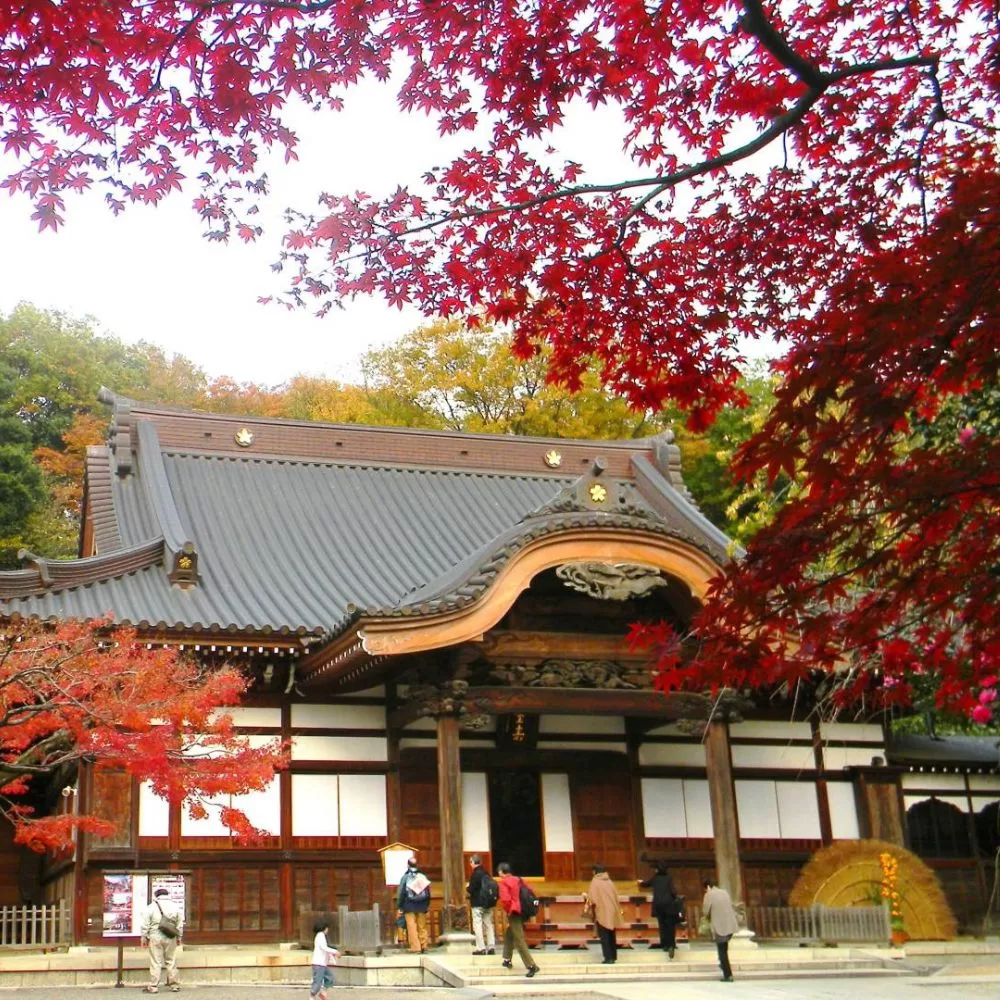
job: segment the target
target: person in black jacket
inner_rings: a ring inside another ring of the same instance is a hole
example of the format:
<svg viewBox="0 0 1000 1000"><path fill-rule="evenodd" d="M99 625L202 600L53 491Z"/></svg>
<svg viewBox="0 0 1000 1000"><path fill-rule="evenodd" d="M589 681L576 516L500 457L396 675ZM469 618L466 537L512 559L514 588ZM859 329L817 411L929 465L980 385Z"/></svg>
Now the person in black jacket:
<svg viewBox="0 0 1000 1000"><path fill-rule="evenodd" d="M665 864L657 863L655 872L648 880L638 882L641 888L652 889L652 912L658 923L661 948L668 952L670 959L674 958L676 946L676 927L680 919L679 902L672 879Z"/></svg>
<svg viewBox="0 0 1000 1000"><path fill-rule="evenodd" d="M467 894L469 898L472 916L472 927L476 944L475 955L495 955L495 935L494 912L496 901L488 899L484 892L484 884L492 881L482 864L482 858L477 854L473 854L470 859L472 870L467 888Z"/></svg>

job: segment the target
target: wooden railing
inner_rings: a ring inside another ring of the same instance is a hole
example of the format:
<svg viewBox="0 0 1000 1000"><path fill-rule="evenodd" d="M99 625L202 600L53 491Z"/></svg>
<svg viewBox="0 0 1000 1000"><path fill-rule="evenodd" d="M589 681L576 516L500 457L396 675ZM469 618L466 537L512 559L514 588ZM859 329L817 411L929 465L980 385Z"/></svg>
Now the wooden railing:
<svg viewBox="0 0 1000 1000"><path fill-rule="evenodd" d="M825 944L848 943L863 943L886 944L891 939L891 926L888 909L882 906L832 907L818 905L811 907L778 907L752 906L746 907L746 925L760 940L778 940ZM700 907L691 906L687 907L689 931L693 937L697 930L701 915Z"/></svg>
<svg viewBox="0 0 1000 1000"><path fill-rule="evenodd" d="M39 948L65 946L71 944L71 922L69 905L61 900L55 904L36 906L0 906L0 947L18 946Z"/></svg>

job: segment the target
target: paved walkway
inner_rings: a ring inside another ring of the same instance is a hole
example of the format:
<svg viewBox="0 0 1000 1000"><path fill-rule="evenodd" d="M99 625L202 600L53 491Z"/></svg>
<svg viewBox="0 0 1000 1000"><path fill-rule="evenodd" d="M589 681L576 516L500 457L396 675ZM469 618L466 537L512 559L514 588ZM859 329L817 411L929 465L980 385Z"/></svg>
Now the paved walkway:
<svg viewBox="0 0 1000 1000"><path fill-rule="evenodd" d="M581 983L565 991L547 990L538 980L517 990L505 991L504 996L522 995L526 1000L665 1000L709 1000L726 997L759 1000L856 1000L861 995L872 1000L961 1000L965 998L1000 997L1000 981L994 976L953 974L944 969L936 975L892 978L855 976L821 977L806 979L750 979L733 983L705 982L599 983L591 993ZM418 988L343 988L330 990L331 1000L484 1000L491 995L485 991ZM223 985L185 988L178 996L191 1000L307 1000L308 989L300 986ZM67 988L21 988L0 990L0 998L8 994L20 1000L65 1000ZM114 1000L144 996L137 987L73 987L96 1000ZM164 998L176 995L160 990Z"/></svg>

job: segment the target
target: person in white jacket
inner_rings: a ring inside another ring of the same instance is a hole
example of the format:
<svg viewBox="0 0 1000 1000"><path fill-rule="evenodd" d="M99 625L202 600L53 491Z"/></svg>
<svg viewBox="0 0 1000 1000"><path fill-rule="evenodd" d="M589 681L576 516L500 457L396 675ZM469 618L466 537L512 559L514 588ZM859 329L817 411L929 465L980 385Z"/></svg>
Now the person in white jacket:
<svg viewBox="0 0 1000 1000"><path fill-rule="evenodd" d="M713 936L716 943L723 982L733 982L733 975L728 956L729 941L739 929L738 919L729 893L715 884L714 880L704 879L705 893L702 906L703 917L709 920Z"/></svg>
<svg viewBox="0 0 1000 1000"><path fill-rule="evenodd" d="M329 967L330 963L334 962L339 953L337 949L329 945L327 935L329 928L329 922L323 919L317 919L314 923L314 948L311 961L312 969L312 981L310 991L310 1000L327 1000L326 989L334 985L334 979Z"/></svg>
<svg viewBox="0 0 1000 1000"><path fill-rule="evenodd" d="M147 906L141 930L142 943L149 947L150 981L142 992L158 994L161 975L165 969L167 987L173 992L180 991L176 958L177 949L182 940L184 921L179 907L170 899L168 889L159 888L154 891L154 900ZM161 928L161 921L165 917L176 926L176 935L172 937Z"/></svg>

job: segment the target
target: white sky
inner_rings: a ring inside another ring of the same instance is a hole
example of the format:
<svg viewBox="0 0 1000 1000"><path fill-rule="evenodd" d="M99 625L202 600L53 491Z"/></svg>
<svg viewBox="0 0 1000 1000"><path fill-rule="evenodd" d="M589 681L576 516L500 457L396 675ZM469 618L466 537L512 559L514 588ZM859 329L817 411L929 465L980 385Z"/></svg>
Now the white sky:
<svg viewBox="0 0 1000 1000"><path fill-rule="evenodd" d="M393 191L398 184L416 183L427 168L446 163L474 141L470 134L441 141L429 119L396 111L393 87L370 83L349 92L344 113L303 113L291 123L300 136L299 161L286 166L280 158L268 170L273 190L258 220L266 231L256 244L210 244L201 237L201 222L190 207L196 183L156 207L131 206L116 219L104 205L102 191L67 197L66 224L57 232L38 233L27 197L0 198L0 313L8 313L20 301L96 320L95 328L131 342L143 339L185 356L209 373L272 386L300 373L350 379L356 375L355 362L366 349L389 342L423 322L416 310L397 311L376 298L362 298L320 320L305 312L257 304L256 297L281 290L282 277L269 271L277 256L283 224L279 213L288 205L311 211L318 192L350 193L360 188L375 196ZM614 179L633 169L621 155L616 113L583 108L555 142L561 156L582 162L595 179ZM9 158L0 157L0 171L7 174Z"/></svg>

